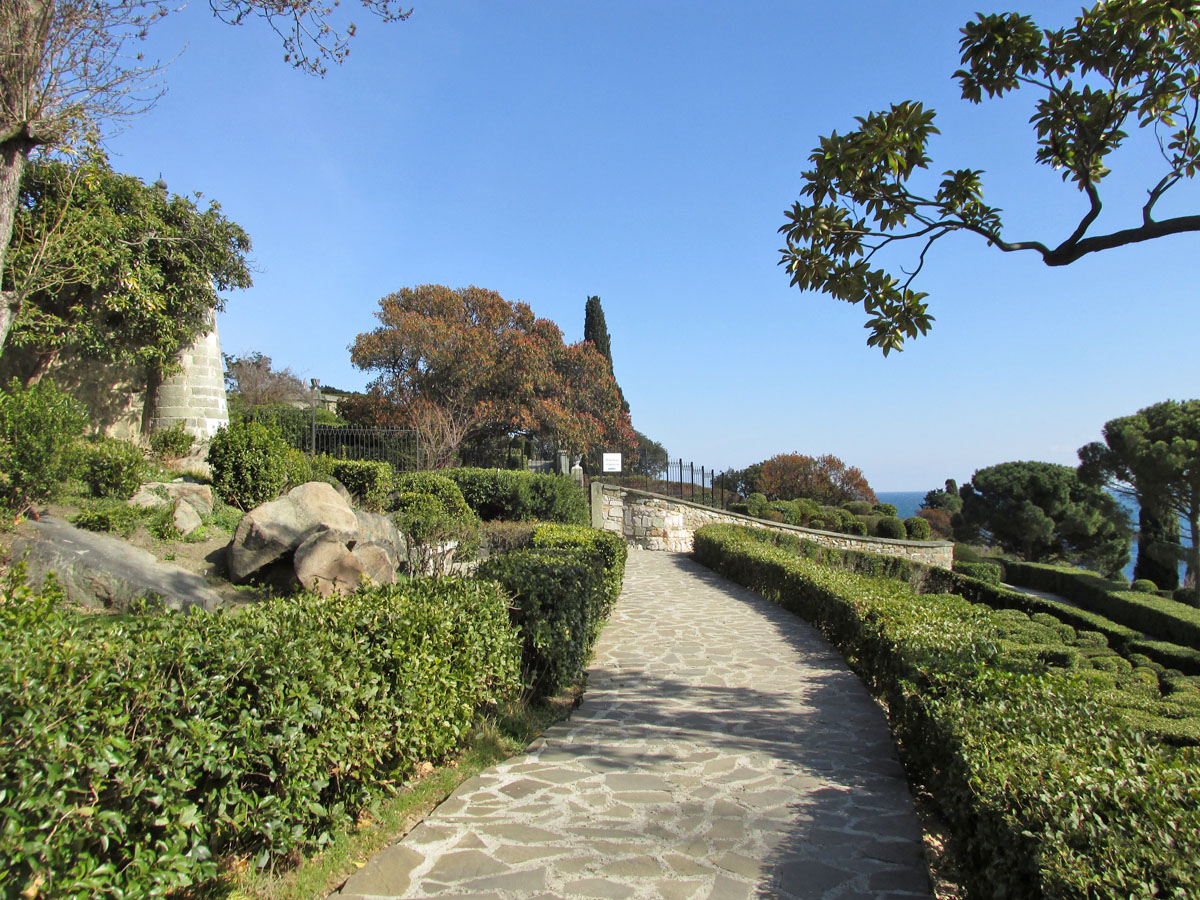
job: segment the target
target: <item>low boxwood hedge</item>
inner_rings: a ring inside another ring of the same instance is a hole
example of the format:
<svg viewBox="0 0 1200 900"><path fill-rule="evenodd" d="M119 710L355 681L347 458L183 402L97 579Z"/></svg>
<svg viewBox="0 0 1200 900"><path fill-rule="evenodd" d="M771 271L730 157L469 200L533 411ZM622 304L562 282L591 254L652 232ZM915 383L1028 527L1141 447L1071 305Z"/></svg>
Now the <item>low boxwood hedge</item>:
<svg viewBox="0 0 1200 900"><path fill-rule="evenodd" d="M495 584L450 580L415 582L326 599L310 594L266 602L232 614L141 614L119 621L90 619L56 607L52 591L39 596L11 579L0 597L0 880L6 896L160 896L214 876L218 854L250 855L259 865L326 840L332 826L352 822L373 794L407 773L420 761L440 759L462 744L479 709L511 694L517 686L518 640L507 618L506 599Z"/></svg>
<svg viewBox="0 0 1200 900"><path fill-rule="evenodd" d="M1047 565L1004 561L1005 579L1013 584L1058 594L1085 608L1138 631L1143 632L1155 639L1165 640L1200 651L1200 610L1156 595L1128 590L1123 583L1109 581L1094 573Z"/></svg>
<svg viewBox="0 0 1200 900"><path fill-rule="evenodd" d="M1074 647L1060 642L1062 624L1048 615L1044 621L996 611L950 594L916 594L908 585L891 578L859 576L822 565L728 526L708 526L696 532L696 559L820 626L873 689L886 699L901 755L912 774L929 788L955 836L963 878L971 896L995 898L1188 897L1200 895L1200 762L1194 747L1179 749L1148 742L1125 711L1112 708L1107 685L1122 677L1149 692L1156 688L1132 667L1126 672L1060 667L1103 651L1096 639L1077 635Z"/></svg>

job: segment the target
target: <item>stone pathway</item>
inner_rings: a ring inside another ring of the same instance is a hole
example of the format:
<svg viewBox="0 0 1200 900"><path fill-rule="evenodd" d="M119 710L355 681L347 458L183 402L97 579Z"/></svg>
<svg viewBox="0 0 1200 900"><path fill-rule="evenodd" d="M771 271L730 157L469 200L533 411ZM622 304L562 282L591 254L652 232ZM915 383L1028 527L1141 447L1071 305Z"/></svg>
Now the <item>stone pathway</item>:
<svg viewBox="0 0 1200 900"><path fill-rule="evenodd" d="M921 833L901 766L894 753L884 715L830 645L809 625L678 554L631 551L621 599L596 648L584 702L569 720L553 726L525 753L472 778L402 840L373 858L333 896L339 900L366 898L608 898L894 900L932 897L923 857Z"/></svg>

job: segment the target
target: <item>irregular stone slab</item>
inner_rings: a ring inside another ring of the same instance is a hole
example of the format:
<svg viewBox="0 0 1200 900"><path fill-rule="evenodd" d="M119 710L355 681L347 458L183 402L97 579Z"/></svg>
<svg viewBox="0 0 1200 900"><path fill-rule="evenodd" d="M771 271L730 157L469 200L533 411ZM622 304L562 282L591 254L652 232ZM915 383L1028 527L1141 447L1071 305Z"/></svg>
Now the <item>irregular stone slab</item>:
<svg viewBox="0 0 1200 900"><path fill-rule="evenodd" d="M307 538L318 531L327 531L337 536L346 545L358 540L358 521L350 507L331 485L323 482L311 482L296 487L285 496L255 508L243 517L229 546L228 559L231 581L241 583L292 555Z"/></svg>
<svg viewBox="0 0 1200 900"><path fill-rule="evenodd" d="M186 502L200 515L211 515L213 508L213 496L211 486L180 480L169 482L148 482L143 484L135 495L128 501L129 505L146 508L168 505L176 505L181 500Z"/></svg>
<svg viewBox="0 0 1200 900"><path fill-rule="evenodd" d="M406 898L477 897L498 889L505 898L528 898L539 890L555 898L703 898L728 900L867 897L932 900L911 797L902 781L883 712L826 641L802 620L674 554L630 553L623 593L597 644L583 703L568 720L553 726L523 754L466 781L402 843L423 857L412 870ZM361 893L350 879L345 894Z"/></svg>
<svg viewBox="0 0 1200 900"><path fill-rule="evenodd" d="M150 553L109 535L82 530L51 516L43 516L40 522L23 522L13 543L13 559L26 559L29 583L40 588L47 573L54 573L70 602L92 609L125 611L135 600L158 597L169 609L184 610L196 606L213 611L226 604L201 576L159 561Z"/></svg>

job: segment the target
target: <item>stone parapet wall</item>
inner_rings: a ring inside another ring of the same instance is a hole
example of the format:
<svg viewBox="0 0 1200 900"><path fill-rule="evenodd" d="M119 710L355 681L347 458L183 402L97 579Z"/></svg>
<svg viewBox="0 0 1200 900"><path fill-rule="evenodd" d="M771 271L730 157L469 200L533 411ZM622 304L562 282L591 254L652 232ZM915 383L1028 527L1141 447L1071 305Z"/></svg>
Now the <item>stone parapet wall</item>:
<svg viewBox="0 0 1200 900"><path fill-rule="evenodd" d="M854 536L770 522L648 492L593 481L591 485L591 511L593 527L620 534L633 546L649 550L681 552L692 552L695 530L711 523L746 525L792 533L826 547L892 556L947 569L953 565L953 544L942 541L914 541Z"/></svg>

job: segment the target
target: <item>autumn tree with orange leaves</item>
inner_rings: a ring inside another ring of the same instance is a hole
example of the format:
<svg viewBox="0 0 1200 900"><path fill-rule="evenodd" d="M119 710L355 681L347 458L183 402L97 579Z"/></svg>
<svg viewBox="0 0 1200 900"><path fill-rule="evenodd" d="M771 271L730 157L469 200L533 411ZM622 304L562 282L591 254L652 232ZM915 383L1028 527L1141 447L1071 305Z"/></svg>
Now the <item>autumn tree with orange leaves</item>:
<svg viewBox="0 0 1200 900"><path fill-rule="evenodd" d="M433 465L452 465L459 445L478 443L507 435L529 435L564 450L580 454L603 445L632 441L633 432L628 415L622 409L618 389L604 358L587 342L566 345L556 323L535 316L527 303L510 303L496 292L474 287L454 289L439 285L424 285L391 293L380 300L379 327L357 337L350 349L354 366L378 374L355 407L356 418L416 429Z"/></svg>
<svg viewBox="0 0 1200 900"><path fill-rule="evenodd" d="M777 455L763 462L755 483L757 490L773 500L788 500L807 497L825 505L835 505L854 500L866 500L875 504L877 497L859 468L847 465L836 456L829 454L815 457L794 453Z"/></svg>

